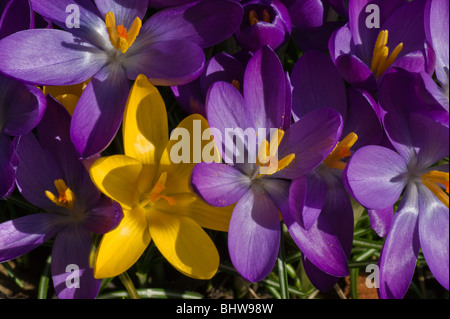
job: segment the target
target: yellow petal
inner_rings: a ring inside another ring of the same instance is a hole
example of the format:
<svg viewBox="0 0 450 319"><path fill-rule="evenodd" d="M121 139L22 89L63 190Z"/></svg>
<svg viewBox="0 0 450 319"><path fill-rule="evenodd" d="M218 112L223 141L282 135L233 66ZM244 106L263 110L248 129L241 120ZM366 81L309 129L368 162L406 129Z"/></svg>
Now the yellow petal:
<svg viewBox="0 0 450 319"><path fill-rule="evenodd" d="M200 198L196 197L198 199L192 202L189 208L189 216L197 222L202 227L210 229L219 231L228 232L231 216L235 205L232 205L224 207L215 207L210 205Z"/></svg>
<svg viewBox="0 0 450 319"><path fill-rule="evenodd" d="M211 149L210 154L216 156L210 156L212 160L207 161L220 162L220 156L216 146L212 138L206 139L206 134L204 139L202 138L205 130L209 129L208 123L204 117L198 114L192 114L183 120L173 132L161 158L159 171L158 175L164 172L168 172L168 178L166 184L166 193L169 194L192 192L191 184L190 183L192 171L195 165L205 160L203 151L207 149ZM186 139L181 136L177 136L177 130L184 130L188 134ZM177 162L175 153L180 154L184 159L181 161ZM182 149L180 145L186 145ZM175 152L175 149L180 150L179 152ZM207 147L213 145L213 148Z"/></svg>
<svg viewBox="0 0 450 319"><path fill-rule="evenodd" d="M131 210L125 211L123 219L117 228L103 235L98 250L94 267L94 274L95 278L108 278L116 276L128 270L138 260L149 244L151 239L146 218L145 212L140 206L136 206Z"/></svg>
<svg viewBox="0 0 450 319"><path fill-rule="evenodd" d="M156 87L152 85L144 75L139 75L136 80L132 88L128 99L124 117L123 127L124 147L126 155L134 158L144 164L157 164L166 145L168 140L168 123L166 110L164 102Z"/></svg>
<svg viewBox="0 0 450 319"><path fill-rule="evenodd" d="M216 248L210 237L206 233L196 222L189 218L177 216L160 212L156 210L151 210L148 215L149 227L151 236L155 244L163 256L180 272L190 277L197 279L211 279L217 271L219 264L219 256Z"/></svg>
<svg viewBox="0 0 450 319"><path fill-rule="evenodd" d="M115 155L113 156L103 157L97 160L90 168L90 175L92 180L99 190L108 196L121 204L124 209L131 209L137 201L139 196L138 189L138 185L140 174L142 170L142 164L135 159L122 155Z"/></svg>

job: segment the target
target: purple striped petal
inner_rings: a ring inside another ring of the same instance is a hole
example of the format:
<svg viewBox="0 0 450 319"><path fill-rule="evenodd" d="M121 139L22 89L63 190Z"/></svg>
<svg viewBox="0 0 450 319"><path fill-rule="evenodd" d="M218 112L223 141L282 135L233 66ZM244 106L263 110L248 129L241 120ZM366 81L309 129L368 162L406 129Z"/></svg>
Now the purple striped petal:
<svg viewBox="0 0 450 319"><path fill-rule="evenodd" d="M143 20L148 8L148 0L95 0L95 4L100 12L101 17L105 17L108 12L112 12L115 17L116 25L122 25L129 30L135 18L138 17Z"/></svg>
<svg viewBox="0 0 450 319"><path fill-rule="evenodd" d="M381 237L386 237L391 225L394 213L393 206L382 209L374 210L368 209L368 213L370 220L371 228Z"/></svg>
<svg viewBox="0 0 450 319"><path fill-rule="evenodd" d="M444 86L449 84L449 16L449 2L446 0L431 0L427 2L425 9L424 23L425 27L425 31L427 39L431 44L436 54L436 75L440 83Z"/></svg>
<svg viewBox="0 0 450 319"><path fill-rule="evenodd" d="M151 83L155 85L167 86L187 84L197 78L203 72L205 60L203 50L196 44L183 39L165 41L148 43L138 37L132 47L127 51L123 66L125 68L128 78L134 80L139 74L143 74L147 76Z"/></svg>
<svg viewBox="0 0 450 319"><path fill-rule="evenodd" d="M61 0L57 2L50 0L30 0L33 10L62 28L77 36L78 39L86 40L100 48L110 48L112 47L110 43L104 20L105 16L100 16L99 11L91 0ZM76 16L79 11L79 25L76 24Z"/></svg>
<svg viewBox="0 0 450 319"><path fill-rule="evenodd" d="M345 84L330 57L321 52L311 50L304 53L296 63L292 72L293 100L293 107L294 121L311 111L321 107L325 107L334 108L343 118L345 123L347 108L347 94Z"/></svg>
<svg viewBox="0 0 450 319"><path fill-rule="evenodd" d="M87 42L80 42L79 38L66 31L51 29L35 29L22 31L0 40L0 71L10 77L31 83L41 85L68 85L77 84L85 81L98 72L106 64L106 55L101 50Z"/></svg>
<svg viewBox="0 0 450 319"><path fill-rule="evenodd" d="M183 39L197 44L203 48L209 47L219 43L231 36L236 31L240 24L243 15L243 11L241 5L235 1L229 0L204 0L182 6L162 10L150 17L141 29L141 34L146 34L149 41L156 42Z"/></svg>
<svg viewBox="0 0 450 319"><path fill-rule="evenodd" d="M347 165L344 174L349 191L356 200L364 206L370 209L384 209L393 206L400 196L407 182L407 178L405 174L407 170L406 164L403 158L392 150L379 146L365 146L354 153Z"/></svg>
<svg viewBox="0 0 450 319"><path fill-rule="evenodd" d="M104 150L114 138L120 126L123 116L126 102L130 88L130 85L123 69L115 66L109 67L108 66L103 69L90 81L79 100L72 117L70 132L71 138L77 151L84 157L90 157Z"/></svg>
<svg viewBox="0 0 450 319"><path fill-rule="evenodd" d="M285 98L286 90L285 85L286 81L282 65L276 53L270 48L266 46L254 54L247 65L244 77L244 88L243 93L247 109L252 116L255 128L281 128L284 126Z"/></svg>
<svg viewBox="0 0 450 319"><path fill-rule="evenodd" d="M381 253L379 264L380 268L380 281L379 296L383 299L389 299L393 298L400 299L404 297L410 285L415 269L419 248L418 213L419 200L417 186L414 184L409 184L403 196L397 212L394 218Z"/></svg>
<svg viewBox="0 0 450 319"><path fill-rule="evenodd" d="M320 0L312 0L310 1L296 1L288 8L292 19L292 23L296 28L303 29L307 29L318 28L323 25L324 17L324 3Z"/></svg>
<svg viewBox="0 0 450 319"><path fill-rule="evenodd" d="M328 108L321 108L307 114L294 124L286 131L278 149L279 153L278 157L282 158L294 152L295 158L290 165L276 173L272 176L279 178L283 178L294 179L305 175L310 172L316 167L328 156L335 146L342 132L342 118L335 110Z"/></svg>
<svg viewBox="0 0 450 319"><path fill-rule="evenodd" d="M58 218L55 214L45 213L40 213L38 214L29 215L5 222L0 225L0 263L19 257L27 253L41 245L55 235L62 227L62 225L58 223Z"/></svg>
<svg viewBox="0 0 450 319"><path fill-rule="evenodd" d="M448 208L429 191L425 186L421 185L419 189L420 198L419 203L420 207L419 220L419 229L420 243L424 256L431 271L436 279L444 288L449 289L449 213Z"/></svg>
<svg viewBox="0 0 450 319"><path fill-rule="evenodd" d="M87 214L86 218L83 222L83 226L89 231L98 234L103 234L108 232L114 229L118 226L121 221L123 217L123 211L121 205L114 201L106 197L102 197L99 205L95 207L91 208Z"/></svg>
<svg viewBox="0 0 450 319"><path fill-rule="evenodd" d="M234 208L230 223L228 235L228 244L231 261L238 272L246 279L252 282L258 281L266 277L273 269L278 253L281 230L279 217L277 208L270 198L264 194L264 190L257 188L248 191L239 201Z"/></svg>
<svg viewBox="0 0 450 319"><path fill-rule="evenodd" d="M0 76L0 92L5 92L2 95L3 98L0 103L2 109L0 112L2 118L0 122L0 132L12 136L17 136L29 133L40 121L44 113L46 106L46 100L41 90L33 85L24 84L15 80Z"/></svg>
<svg viewBox="0 0 450 319"><path fill-rule="evenodd" d="M194 168L192 174L192 183L195 189L203 198L207 202L211 205L218 207L223 207L231 205L237 202L248 192L251 182L248 176L242 174L241 172L234 168L225 164L219 163L199 163Z"/></svg>
<svg viewBox="0 0 450 319"><path fill-rule="evenodd" d="M69 226L63 231L59 233L55 240L52 251L51 273L55 291L59 299L93 299L97 297L101 284L101 280L93 278L93 270L89 265L89 258L92 242L92 238L88 231L81 227Z"/></svg>

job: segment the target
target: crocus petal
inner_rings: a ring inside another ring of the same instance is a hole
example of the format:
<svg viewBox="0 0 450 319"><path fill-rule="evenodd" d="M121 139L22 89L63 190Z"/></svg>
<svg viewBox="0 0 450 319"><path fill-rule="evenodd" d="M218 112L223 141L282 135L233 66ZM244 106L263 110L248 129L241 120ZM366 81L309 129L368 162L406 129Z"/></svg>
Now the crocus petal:
<svg viewBox="0 0 450 319"><path fill-rule="evenodd" d="M192 114L182 120L172 132L170 139L165 148L158 169L158 175L167 172L166 189L167 194L188 193L192 193L191 177L193 168L197 163L204 162L209 162L220 163L220 155L212 136L206 137L203 133L209 129L208 124L205 118L198 114ZM209 150L209 154L206 154L205 150ZM181 151L182 155L178 155Z"/></svg>
<svg viewBox="0 0 450 319"><path fill-rule="evenodd" d="M424 186L420 184L419 189L420 196L419 203L420 207L419 220L419 229L420 243L424 256L431 271L439 283L448 290L449 288L449 219L448 208L440 201Z"/></svg>
<svg viewBox="0 0 450 319"><path fill-rule="evenodd" d="M292 72L293 100L293 107L294 121L311 111L321 107L328 107L333 108L342 116L345 122L347 110L347 96L345 84L339 73L329 57L322 52L310 50L303 54L296 63Z"/></svg>
<svg viewBox="0 0 450 319"><path fill-rule="evenodd" d="M418 162L424 167L429 167L444 158L449 156L449 149L448 145L449 137L449 128L438 123L429 118L422 115L414 113L410 115L410 124L412 136L415 145L418 149L417 158ZM425 134L420 134L420 132L428 132Z"/></svg>
<svg viewBox="0 0 450 319"><path fill-rule="evenodd" d="M266 46L254 54L247 65L244 77L244 89L243 93L247 109L252 116L252 122L255 128L264 128L268 129L275 128L282 128L284 123L285 97L286 92L285 85L285 75L280 60L274 51L270 48Z"/></svg>
<svg viewBox="0 0 450 319"><path fill-rule="evenodd" d="M66 109L48 94L47 99L47 109L42 119L37 128L38 135L40 144L54 159L58 164L66 184L75 194L77 201L83 207L90 207L97 204L100 196L100 194L92 182L86 169L79 158L79 154L74 148L70 138L70 134L69 130L71 118Z"/></svg>
<svg viewBox="0 0 450 319"><path fill-rule="evenodd" d="M91 232L98 234L103 234L112 230L116 228L119 224L123 217L123 211L121 206L117 202L113 201L109 198L103 197L99 205L89 210L83 223L84 227Z"/></svg>
<svg viewBox="0 0 450 319"><path fill-rule="evenodd" d="M381 142L383 135L383 131L380 118L379 117L379 108L378 104L368 92L359 89L349 88L348 91L348 109L347 116L342 135L344 137L353 132L357 134L358 138L357 142L352 146L352 150L354 151L365 145L376 145Z"/></svg>
<svg viewBox="0 0 450 319"><path fill-rule="evenodd" d="M279 247L280 235L280 221L277 207L261 188L257 188L248 191L239 201L236 205L231 218L228 236L228 243L231 260L235 268L243 277L252 282L258 281L266 277L272 270L276 260Z"/></svg>
<svg viewBox="0 0 450 319"><path fill-rule="evenodd" d="M148 229L147 220L145 216L145 211L138 205L131 210L124 211L124 217L117 228L103 235L99 246L94 269L95 278L107 278L114 277L128 270L139 258L145 250L150 242L151 238Z"/></svg>
<svg viewBox="0 0 450 319"><path fill-rule="evenodd" d="M355 152L347 165L345 173L346 182L350 189L349 190L358 202L371 209L384 209L388 207L393 206L400 196L406 184L406 180L403 176L407 169L406 164L403 158L392 150L379 146L366 146Z"/></svg>
<svg viewBox="0 0 450 319"><path fill-rule="evenodd" d="M290 154L295 154L294 160L287 167L272 175L275 177L292 179L300 177L307 174L320 164L331 152L335 146L341 134L343 125L341 116L335 110L328 108L320 108L309 113L291 126L285 133L278 150L278 157L281 158Z"/></svg>
<svg viewBox="0 0 450 319"><path fill-rule="evenodd" d="M322 209L326 199L327 189L325 182L313 174L309 174L306 178L301 178L293 180L291 186L289 198L290 204L290 211L294 214L293 216L307 231L315 223ZM304 201L301 200L304 195ZM301 206L303 201L303 208Z"/></svg>
<svg viewBox="0 0 450 319"><path fill-rule="evenodd" d="M409 288L415 269L419 248L418 213L418 207L419 203L417 186L414 184L409 184L402 198L402 202L399 204L399 208L394 218L381 253L379 264L380 268L380 281L379 296L384 299L389 298L403 298Z"/></svg>
<svg viewBox="0 0 450 319"><path fill-rule="evenodd" d="M89 258L92 242L92 238L89 232L82 227L70 226L58 234L53 245L52 254L51 270L53 283L56 294L59 299L96 299L101 285L101 280L95 279L93 275L93 270L89 264Z"/></svg>
<svg viewBox="0 0 450 319"><path fill-rule="evenodd" d="M324 5L322 1L318 0L311 1L295 1L292 5L288 7L292 20L294 26L300 29L305 29L318 28L323 25L324 17Z"/></svg>
<svg viewBox="0 0 450 319"><path fill-rule="evenodd" d="M212 206L200 198L199 198L190 203L189 208L190 212L189 217L198 223L202 227L210 229L224 232L228 232L229 226L230 221L234 207L233 205L228 206L223 208L219 207Z"/></svg>
<svg viewBox="0 0 450 319"><path fill-rule="evenodd" d="M131 0L126 1L122 0L107 0L105 1L95 0L95 3L103 18L108 12L112 12L115 17L116 25L122 25L129 30L135 18L137 17L143 20L148 7L148 0Z"/></svg>
<svg viewBox="0 0 450 319"><path fill-rule="evenodd" d="M314 225L308 230L304 229L299 223L295 221L289 211L289 181L271 178L264 181L264 187L267 192L280 211L286 225L292 238L304 255L317 267L328 274L338 277L343 277L348 275L347 257L340 243L339 239L335 234L336 230L327 222L327 218L319 217Z"/></svg>
<svg viewBox="0 0 450 319"><path fill-rule="evenodd" d="M427 2L425 9L424 23L425 27L425 31L427 39L431 44L436 54L436 75L439 81L443 85L448 84L449 78L449 30L449 2L445 0L433 0Z"/></svg>
<svg viewBox="0 0 450 319"><path fill-rule="evenodd" d="M332 289L335 285L340 279L339 277L332 276L324 272L319 268L314 265L308 258L302 256L302 261L305 272L310 282L318 289L323 292L327 292Z"/></svg>
<svg viewBox="0 0 450 319"><path fill-rule="evenodd" d="M115 136L120 126L123 117L130 86L129 82L123 69L120 66L114 65L110 67L107 66L94 76L89 83L82 94L75 110L73 114L70 128L71 138L77 151L85 158L92 156L101 152L108 146Z"/></svg>
<svg viewBox="0 0 450 319"><path fill-rule="evenodd" d="M260 22L248 27L237 31L235 35L238 42L244 50L248 50L254 52L258 50L264 46L267 46L275 50L281 46L285 41L288 37L289 34L287 33L286 29L279 26L271 23Z"/></svg>
<svg viewBox="0 0 450 319"><path fill-rule="evenodd" d="M210 204L214 206L223 207L228 206L237 202L247 193L250 185L250 178L242 173L238 170L228 165L220 163L199 163L194 168L192 174L192 183L197 192Z"/></svg>
<svg viewBox="0 0 450 319"><path fill-rule="evenodd" d="M28 29L32 27L34 23L34 17L28 0L9 0L6 4L3 10L0 10L2 13L0 16L0 39L14 33L19 31Z"/></svg>
<svg viewBox="0 0 450 319"><path fill-rule="evenodd" d="M368 212L370 220L371 228L381 237L385 237L389 231L392 221L394 213L393 205L384 209L380 209L374 210L369 209Z"/></svg>
<svg viewBox="0 0 450 319"><path fill-rule="evenodd" d="M152 210L148 215L150 234L156 246L163 256L180 272L190 277L198 279L210 279L217 271L219 264L219 255L211 239L201 227L195 222L189 218L177 216L154 210Z"/></svg>
<svg viewBox="0 0 450 319"><path fill-rule="evenodd" d="M9 137L8 137L0 133L0 181L1 179L0 188L0 199L8 197L12 192L14 188L15 174L15 169L12 161L14 154L14 149L13 144Z"/></svg>
<svg viewBox="0 0 450 319"><path fill-rule="evenodd" d="M137 185L142 169L142 164L133 158L122 155L114 155L107 157L103 157L97 160L90 168L90 175L94 183L101 192L120 203L125 209L131 209L137 200L138 192Z"/></svg>
<svg viewBox="0 0 450 319"><path fill-rule="evenodd" d="M123 126L124 150L126 155L134 158L143 164L158 164L168 140L168 125L167 114L164 102L156 87L152 85L144 75L139 75L136 80L129 95L124 117Z"/></svg>
<svg viewBox="0 0 450 319"><path fill-rule="evenodd" d="M27 253L41 245L55 235L62 227L62 225L58 223L58 219L56 215L48 213L39 213L25 216L12 220L0 224L0 263L19 257Z"/></svg>
<svg viewBox="0 0 450 319"><path fill-rule="evenodd" d="M106 55L98 48L87 42L80 42L79 38L66 31L51 29L32 29L18 32L4 39L0 40L0 71L11 77L31 83L41 85L70 85L84 82L100 70L106 64Z"/></svg>
<svg viewBox="0 0 450 319"><path fill-rule="evenodd" d="M100 17L98 10L92 1L86 0L63 0L56 2L49 0L30 0L33 10L47 18L60 27L76 35L77 37L88 41L100 48L112 48L104 22L104 16ZM76 18L79 17L79 26L77 23Z"/></svg>
<svg viewBox="0 0 450 319"><path fill-rule="evenodd" d="M142 28L141 32L149 35L151 41L164 41L184 39L190 42L194 42L203 48L209 47L219 43L231 36L240 25L243 15L243 11L241 5L235 1L227 0L222 1L212 0L205 0L177 7L163 10L151 16Z"/></svg>
<svg viewBox="0 0 450 319"><path fill-rule="evenodd" d="M44 113L46 106L46 100L41 90L32 85L28 85L6 77L0 76L0 92L6 92L0 102L2 105L0 131L7 135L14 136L24 135L30 132L40 121Z"/></svg>
<svg viewBox="0 0 450 319"><path fill-rule="evenodd" d="M203 71L205 60L203 50L196 44L183 39L147 43L143 38L138 37L135 42L129 49L126 54L126 58L123 63L129 79L135 79L140 73L145 74L154 85L168 86L185 84L190 82L197 78Z"/></svg>
<svg viewBox="0 0 450 319"><path fill-rule="evenodd" d="M59 211L63 208L56 205L44 194L47 190L52 192L55 188L54 181L58 179L64 179L64 176L60 169L58 164L48 151L44 150L32 132L21 137L16 147L16 150L19 161L16 174L16 183L21 193L27 201L41 208L51 211Z"/></svg>

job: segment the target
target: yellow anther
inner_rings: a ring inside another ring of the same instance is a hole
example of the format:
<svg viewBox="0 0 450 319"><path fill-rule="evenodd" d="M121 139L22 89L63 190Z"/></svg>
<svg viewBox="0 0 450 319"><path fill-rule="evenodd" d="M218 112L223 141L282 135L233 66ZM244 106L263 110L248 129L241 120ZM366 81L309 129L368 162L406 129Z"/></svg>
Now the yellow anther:
<svg viewBox="0 0 450 319"><path fill-rule="evenodd" d="M140 18L136 17L128 31L124 25L116 26L115 16L112 12L108 12L105 17L105 21L110 40L112 45L117 49L122 51L124 54L134 42L137 37L142 26L142 22Z"/></svg>
<svg viewBox="0 0 450 319"><path fill-rule="evenodd" d="M258 156L257 163L260 167L260 173L258 177L262 175L271 175L287 167L295 158L295 154L290 154L279 160L277 155L278 149L284 135L284 130L278 129L272 137L270 143L266 140L262 141L258 151Z"/></svg>
<svg viewBox="0 0 450 319"><path fill-rule="evenodd" d="M351 156L351 150L350 152L351 147L355 144L358 138L356 134L352 132L339 142L338 143L328 157L323 162L329 167L330 167L342 170L346 168L346 163L340 160Z"/></svg>
<svg viewBox="0 0 450 319"><path fill-rule="evenodd" d="M249 22L251 26L254 25L260 21L260 18L257 13L254 9L249 12ZM262 13L262 21L265 22L270 23L271 21L270 15L267 9L264 9Z"/></svg>
<svg viewBox="0 0 450 319"><path fill-rule="evenodd" d="M449 173L445 172L435 171L436 170L425 173L421 176L422 182L448 209L449 207ZM442 185L445 189L445 191L439 186Z"/></svg>
<svg viewBox="0 0 450 319"><path fill-rule="evenodd" d="M239 92L240 90L240 82L238 80L234 79L233 79L231 83Z"/></svg>
<svg viewBox="0 0 450 319"><path fill-rule="evenodd" d="M371 64L371 71L379 78L396 59L402 50L403 48L403 43L398 44L389 56L389 47L387 47L388 37L388 30L384 30L379 33L373 52Z"/></svg>
<svg viewBox="0 0 450 319"><path fill-rule="evenodd" d="M62 179L54 180L54 184L58 192L58 196L56 196L51 192L47 190L45 191L45 195L55 204L58 206L67 208L68 209L73 209L75 201L75 195Z"/></svg>

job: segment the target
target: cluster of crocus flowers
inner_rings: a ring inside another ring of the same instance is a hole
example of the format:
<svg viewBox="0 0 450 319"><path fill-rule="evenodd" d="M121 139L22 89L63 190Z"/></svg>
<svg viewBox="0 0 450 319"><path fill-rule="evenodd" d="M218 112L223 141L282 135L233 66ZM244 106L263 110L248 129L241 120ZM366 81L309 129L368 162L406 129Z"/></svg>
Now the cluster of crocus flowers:
<svg viewBox="0 0 450 319"><path fill-rule="evenodd" d="M349 273L349 259L354 257L355 205L366 210L372 231L384 241L378 262L380 272L378 295L382 298L403 298L410 285L420 253L434 276L445 289L449 289L449 179L448 166L449 91L448 0L80 0L12 0L0 3L0 199L26 200L38 210L0 223L0 263L22 256L46 242L52 245L51 268L54 290L58 298L96 298L102 279L119 276L135 268L151 244L179 273L195 279L208 280L215 276L222 261L212 233L222 232L227 241L227 256L239 274L252 283L265 279L273 270L286 236L301 253L301 266L312 285L326 292ZM67 284L69 264L79 267L79 286L75 289ZM173 92L174 105L164 99ZM178 105L189 114L177 114Z"/></svg>

